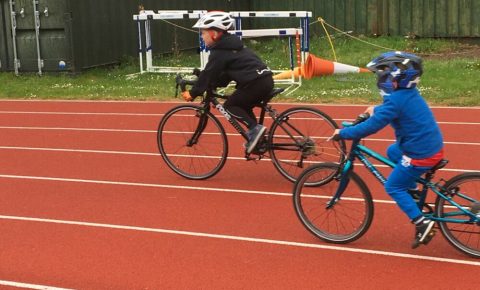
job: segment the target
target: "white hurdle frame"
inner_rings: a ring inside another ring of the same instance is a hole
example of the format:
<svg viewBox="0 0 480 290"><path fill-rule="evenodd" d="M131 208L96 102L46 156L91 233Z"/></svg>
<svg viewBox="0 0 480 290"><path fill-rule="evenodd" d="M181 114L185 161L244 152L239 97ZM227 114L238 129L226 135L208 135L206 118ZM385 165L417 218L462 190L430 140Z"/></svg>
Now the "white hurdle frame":
<svg viewBox="0 0 480 290"><path fill-rule="evenodd" d="M174 67L154 66L153 63L152 47L151 28L151 20L164 20L187 19L198 19L208 11L204 10L159 10L157 13L152 10L145 10L136 15L133 15L133 19L137 22L138 30L139 50L140 74L147 73L191 73L195 67ZM145 48L142 44L142 35L141 28L142 22L144 22L145 32ZM205 51L200 51L201 67L203 69L205 65L203 62ZM143 63L144 56L143 55L145 51L145 70ZM199 38L201 42L200 35Z"/></svg>
<svg viewBox="0 0 480 290"><path fill-rule="evenodd" d="M300 18L300 27L303 32L301 38L301 52L304 59L308 56L310 44L309 39L309 20L312 16L312 11L234 11L229 14L235 18L236 22L235 26L237 30L242 30L242 18Z"/></svg>
<svg viewBox="0 0 480 290"><path fill-rule="evenodd" d="M308 11L234 11L229 13L235 20L235 30L229 32L240 37L284 36L288 36L290 44L290 69L294 69L292 45L291 36L300 35L300 46L301 55L300 64L303 65L309 53L309 20L312 16L312 12ZM167 67L153 66L152 55L151 20L158 20L193 19L198 19L208 11L204 10L159 10L155 12L152 10L144 10L137 15L133 15L133 20L137 22L138 28L140 71L141 74L146 72L157 73L191 73L194 67ZM283 28L242 30L242 18L253 18L255 17L288 18L300 18L300 28ZM209 52L199 34L200 60L200 69L203 69L208 61ZM301 86L302 82L301 76L296 80L293 74L291 79L279 80L275 80L275 83L294 85ZM145 31L145 46L143 49L142 40L141 25L144 21ZM145 69L143 62L143 54L145 50ZM275 73L279 70L273 70Z"/></svg>
<svg viewBox="0 0 480 290"><path fill-rule="evenodd" d="M227 31L231 34L237 35L242 38L259 37L271 36L288 37L296 36L298 34L301 38L303 35L303 30L300 28L275 28L273 29L263 29L241 30L235 30ZM275 80L275 84L282 84L295 85L299 86L302 84L302 80L301 75L298 79L298 81L296 81L295 77L292 75L291 79ZM305 61L304 55L301 54L300 64L303 65ZM292 45L290 45L289 47L291 58L294 53ZM271 70L275 73L282 72L282 70ZM294 66L293 62L291 61L291 68L293 71Z"/></svg>

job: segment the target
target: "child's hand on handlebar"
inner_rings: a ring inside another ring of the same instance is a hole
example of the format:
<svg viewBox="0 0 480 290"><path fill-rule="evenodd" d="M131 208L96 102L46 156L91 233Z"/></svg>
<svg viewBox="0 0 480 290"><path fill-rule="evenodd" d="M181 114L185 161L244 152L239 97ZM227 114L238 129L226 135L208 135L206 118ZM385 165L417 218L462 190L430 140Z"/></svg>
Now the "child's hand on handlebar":
<svg viewBox="0 0 480 290"><path fill-rule="evenodd" d="M374 110L375 106L369 106L365 111L364 113L368 114L369 116L373 116L374 112Z"/></svg>
<svg viewBox="0 0 480 290"><path fill-rule="evenodd" d="M328 138L327 141L339 141L341 139L340 134L340 129L336 129L331 137Z"/></svg>
<svg viewBox="0 0 480 290"><path fill-rule="evenodd" d="M185 91L184 91L181 93L183 98L184 98L184 100L188 102L192 102L194 98L191 96L188 90L187 90Z"/></svg>

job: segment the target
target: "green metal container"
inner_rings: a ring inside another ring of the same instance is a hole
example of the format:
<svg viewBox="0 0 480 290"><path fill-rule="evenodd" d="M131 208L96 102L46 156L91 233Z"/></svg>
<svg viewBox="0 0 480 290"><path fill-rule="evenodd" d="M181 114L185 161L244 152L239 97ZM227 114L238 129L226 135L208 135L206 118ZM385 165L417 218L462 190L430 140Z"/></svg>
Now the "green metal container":
<svg viewBox="0 0 480 290"><path fill-rule="evenodd" d="M132 15L137 14L140 2L147 10L249 10L250 1L227 1L221 0L199 1L190 0L164 1L147 0L143 1L121 0L37 0L38 18L40 22L38 48L36 43L35 14L33 0L14 0L17 26L16 30L17 36L15 41L18 58L20 65L19 72L38 71L38 50L42 64L41 71L60 71L65 70L77 72L83 69L97 66L118 63L124 55L136 56L138 52L138 32L136 23L132 19ZM172 44L176 41L176 49L191 48L198 44L195 33L176 28L170 24L157 22L152 24L153 44L156 53L170 52L174 49ZM14 70L14 49L10 13L9 0L0 0L0 52L1 70ZM175 24L190 28L194 24L186 20L181 20ZM66 67L58 66L64 62Z"/></svg>
<svg viewBox="0 0 480 290"><path fill-rule="evenodd" d="M6 20L7 14L6 16L7 11L4 6L2 2L0 2L0 71L4 71L7 69L8 65L7 45L8 45L7 41L7 37Z"/></svg>

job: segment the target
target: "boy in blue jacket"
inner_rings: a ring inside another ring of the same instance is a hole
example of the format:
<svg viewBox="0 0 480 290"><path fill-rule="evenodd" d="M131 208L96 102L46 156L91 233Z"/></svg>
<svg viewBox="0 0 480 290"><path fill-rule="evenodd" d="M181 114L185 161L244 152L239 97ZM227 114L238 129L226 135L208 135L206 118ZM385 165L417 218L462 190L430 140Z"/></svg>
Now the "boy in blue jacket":
<svg viewBox="0 0 480 290"><path fill-rule="evenodd" d="M429 107L416 88L418 82L423 71L421 58L412 54L397 51L385 53L370 62L366 67L377 75L377 85L383 98L383 104L373 107L369 107L366 111L371 117L364 122L354 126L335 131L334 136L343 139L359 139L372 134L390 124L395 132L396 142L388 147L387 152L389 159L398 164L391 173L385 185L385 190L395 201L400 208L416 226L415 238L412 244L412 248L416 248L421 244L427 244L433 236L434 221L424 217L411 194L416 188L415 180L443 159L443 140L441 132Z"/></svg>

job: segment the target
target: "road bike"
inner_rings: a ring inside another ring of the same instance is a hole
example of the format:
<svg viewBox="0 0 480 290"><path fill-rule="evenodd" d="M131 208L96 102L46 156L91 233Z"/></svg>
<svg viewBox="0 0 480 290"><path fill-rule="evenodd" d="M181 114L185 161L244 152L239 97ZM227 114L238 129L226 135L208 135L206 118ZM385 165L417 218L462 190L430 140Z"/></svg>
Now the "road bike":
<svg viewBox="0 0 480 290"><path fill-rule="evenodd" d="M313 165L301 173L294 185L293 192L293 198L294 208L298 217L305 228L317 237L327 242L344 244L354 241L366 233L370 226L374 215L374 205L370 191L367 185L359 175L354 172L354 161L359 160L373 176L383 184L387 180L378 170L368 158L372 158L389 167L393 168L397 165L387 158L361 144L361 140L353 140L348 155L340 164L330 163L324 163ZM480 258L480 172L472 172L462 173L447 180L433 181L435 172L447 165L448 160L442 160L416 181L421 187L420 195L412 196L425 216L435 221L440 230L449 243L462 252L476 258ZM359 116L355 122L343 122L344 127L355 125L365 120L369 116ZM324 179L323 183L316 187L309 187L305 186L312 180ZM427 202L427 192L433 192L435 199L434 203Z"/></svg>
<svg viewBox="0 0 480 290"><path fill-rule="evenodd" d="M177 106L166 112L159 123L157 135L158 146L162 157L168 166L176 173L188 179L200 180L210 178L219 172L226 162L229 148L226 130L212 109L216 109L240 135L247 141L246 131L234 117L225 109L219 99L227 99L228 96L220 94L213 89L209 89L204 96L200 97L201 101L199 105L193 104L185 104ZM270 157L275 167L284 177L293 182L303 170L309 165L320 162L342 162L344 157L338 151L331 142L327 142L328 136L339 126L332 118L320 110L304 106L292 107L281 113L273 108L269 101L283 91L280 87L272 91L266 100L256 105L260 110L258 123L264 125L268 115L271 120L271 126L251 153L245 153L245 160L259 160L265 157ZM179 75L176 79L178 94L178 87L185 91L187 85L194 85L196 81L186 79ZM340 147L344 148L345 143L340 143ZM311 184L322 182L318 180ZM227 135L235 135L234 132Z"/></svg>

